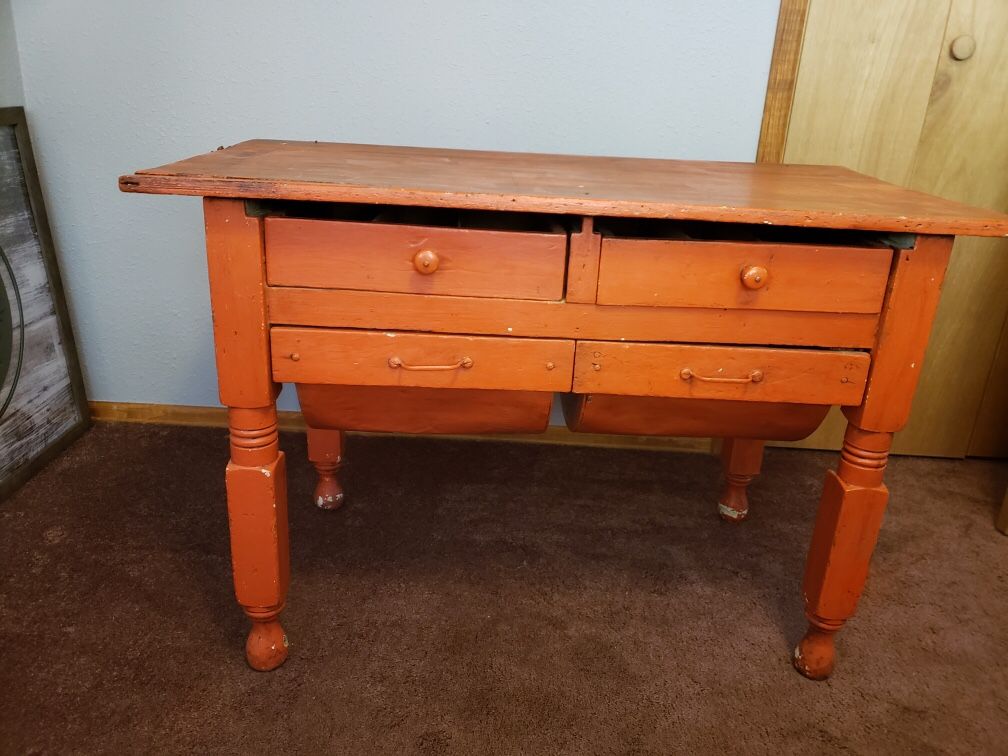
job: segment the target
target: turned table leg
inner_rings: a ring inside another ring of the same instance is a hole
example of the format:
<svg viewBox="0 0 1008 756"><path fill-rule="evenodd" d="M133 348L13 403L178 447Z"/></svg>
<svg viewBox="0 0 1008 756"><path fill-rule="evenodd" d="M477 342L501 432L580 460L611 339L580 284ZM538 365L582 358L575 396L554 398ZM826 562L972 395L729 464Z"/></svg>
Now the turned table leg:
<svg viewBox="0 0 1008 756"><path fill-rule="evenodd" d="M760 472L765 442L757 440L730 438L724 440L722 448L722 461L726 482L718 504L718 511L722 519L731 522L738 522L746 518L748 511L747 487Z"/></svg>
<svg viewBox="0 0 1008 756"><path fill-rule="evenodd" d="M238 601L253 624L245 646L248 664L256 670L268 671L281 665L287 657L288 641L278 619L285 602L289 580L289 560L285 460L278 447L277 420L274 406L256 409L229 409L231 460L227 467L226 480L234 584Z"/></svg>
<svg viewBox="0 0 1008 756"><path fill-rule="evenodd" d="M318 474L318 478L314 493L314 502L320 508L330 510L338 509L344 502L344 493L337 474L343 463L344 431L308 428L307 433L308 458L313 464Z"/></svg>
<svg viewBox="0 0 1008 756"><path fill-rule="evenodd" d="M868 574L869 564L877 539L888 498L888 491L883 482L883 475L892 439L892 433L866 431L849 422L837 471L827 473L807 562L803 586L806 614L810 626L794 651L794 665L803 675L816 680L825 679L832 672L835 661L834 635L854 612Z"/></svg>

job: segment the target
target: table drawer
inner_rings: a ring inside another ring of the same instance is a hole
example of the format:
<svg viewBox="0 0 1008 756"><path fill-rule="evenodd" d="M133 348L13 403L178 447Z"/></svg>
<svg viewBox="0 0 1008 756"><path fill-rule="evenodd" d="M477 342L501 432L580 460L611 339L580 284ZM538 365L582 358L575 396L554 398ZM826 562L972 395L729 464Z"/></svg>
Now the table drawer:
<svg viewBox="0 0 1008 756"><path fill-rule="evenodd" d="M439 434L541 433L548 427L554 394L548 391L493 390L475 389L447 389L395 386L373 386L297 383L296 388L301 411L308 427L349 431Z"/></svg>
<svg viewBox="0 0 1008 756"><path fill-rule="evenodd" d="M881 311L893 254L889 247L853 247L755 242L740 242L606 238L602 239L597 300L598 304L833 312L844 313L876 313Z"/></svg>
<svg viewBox="0 0 1008 756"><path fill-rule="evenodd" d="M816 404L858 405L864 393L870 358L866 352L643 343L577 341L573 389L577 393L591 393Z"/></svg>
<svg viewBox="0 0 1008 756"><path fill-rule="evenodd" d="M272 369L275 381L299 383L475 389L501 389L535 391L569 391L571 386L574 349L573 340L508 338L333 329L274 327L271 331Z"/></svg>
<svg viewBox="0 0 1008 756"><path fill-rule="evenodd" d="M566 260L567 236L564 232L549 233L288 218L268 217L265 221L266 266L269 285L542 300L562 299Z"/></svg>

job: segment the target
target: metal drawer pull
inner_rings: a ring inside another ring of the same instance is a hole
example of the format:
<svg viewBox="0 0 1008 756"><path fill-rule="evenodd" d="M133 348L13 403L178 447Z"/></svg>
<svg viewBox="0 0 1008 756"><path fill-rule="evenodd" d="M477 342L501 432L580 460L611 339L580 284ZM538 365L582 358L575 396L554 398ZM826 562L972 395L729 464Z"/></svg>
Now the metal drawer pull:
<svg viewBox="0 0 1008 756"><path fill-rule="evenodd" d="M446 371L455 370L461 368L468 369L473 367L474 361L469 357L464 357L454 364L446 365L410 365L405 363L398 357L393 356L389 358L388 363L389 367L395 369L401 369L413 371Z"/></svg>
<svg viewBox="0 0 1008 756"><path fill-rule="evenodd" d="M764 377L763 371L756 369L752 370L747 377L741 378L711 377L707 377L696 374L688 367L682 369L680 373L680 378L685 381L689 381L695 379L702 382L715 383L745 384L748 383L758 383L762 381Z"/></svg>

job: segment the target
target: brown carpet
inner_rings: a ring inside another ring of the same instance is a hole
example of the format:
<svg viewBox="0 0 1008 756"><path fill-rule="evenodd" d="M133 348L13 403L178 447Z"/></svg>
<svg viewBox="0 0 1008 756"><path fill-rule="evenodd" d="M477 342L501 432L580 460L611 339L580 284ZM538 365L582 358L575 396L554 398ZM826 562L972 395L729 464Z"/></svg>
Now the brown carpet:
<svg viewBox="0 0 1008 756"><path fill-rule="evenodd" d="M339 513L320 512L308 503L313 482L301 436L282 438L289 459L293 584L284 621L293 645L287 665L269 675L249 671L242 658L246 623L231 594L222 472L227 450L224 430L99 425L0 507L0 749L5 753L508 753L1005 753L1008 745L1008 543L991 525L1008 473L999 463L895 459L888 474L892 500L861 611L841 635L839 668L829 683L810 683L791 670L788 654L803 629L798 585L823 471L835 455L771 449L752 496L753 517L739 527L716 518L717 459L698 455L401 438L352 438L346 475L349 504Z"/></svg>

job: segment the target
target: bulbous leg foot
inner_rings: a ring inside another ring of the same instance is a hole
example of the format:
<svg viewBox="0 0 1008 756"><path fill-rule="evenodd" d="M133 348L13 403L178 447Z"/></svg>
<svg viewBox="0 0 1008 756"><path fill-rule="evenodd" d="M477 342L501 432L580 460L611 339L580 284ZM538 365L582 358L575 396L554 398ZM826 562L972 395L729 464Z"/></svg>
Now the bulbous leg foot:
<svg viewBox="0 0 1008 756"><path fill-rule="evenodd" d="M725 477L725 486L718 503L718 514L724 521L736 523L746 519L749 512L749 504L747 494L747 488L760 471L762 461L764 442L750 439L729 438L724 440L721 454Z"/></svg>
<svg viewBox="0 0 1008 756"><path fill-rule="evenodd" d="M746 491L746 487L751 480L753 476L729 476L728 482L718 504L718 514L724 520L730 522L740 522L748 516L749 505ZM745 482L736 482L731 479L735 477L746 477Z"/></svg>
<svg viewBox="0 0 1008 756"><path fill-rule="evenodd" d="M309 428L307 434L308 457L316 469L318 476L313 498L315 505L324 510L335 510L341 507L344 501L344 493L338 477L338 473L343 463L344 433L338 430Z"/></svg>
<svg viewBox="0 0 1008 756"><path fill-rule="evenodd" d="M339 465L334 465L329 470L327 465L315 464L319 476L314 491L314 502L320 509L333 510L340 508L344 501L344 493L341 485L335 473Z"/></svg>
<svg viewBox="0 0 1008 756"><path fill-rule="evenodd" d="M794 667L804 676L813 680L824 680L829 677L835 666L835 630L824 630L811 623L804 636L795 648L793 660Z"/></svg>
<svg viewBox="0 0 1008 756"><path fill-rule="evenodd" d="M288 640L280 622L276 619L265 621L254 621L246 642L246 656L249 666L258 671L269 671L277 668L283 664L288 655Z"/></svg>

